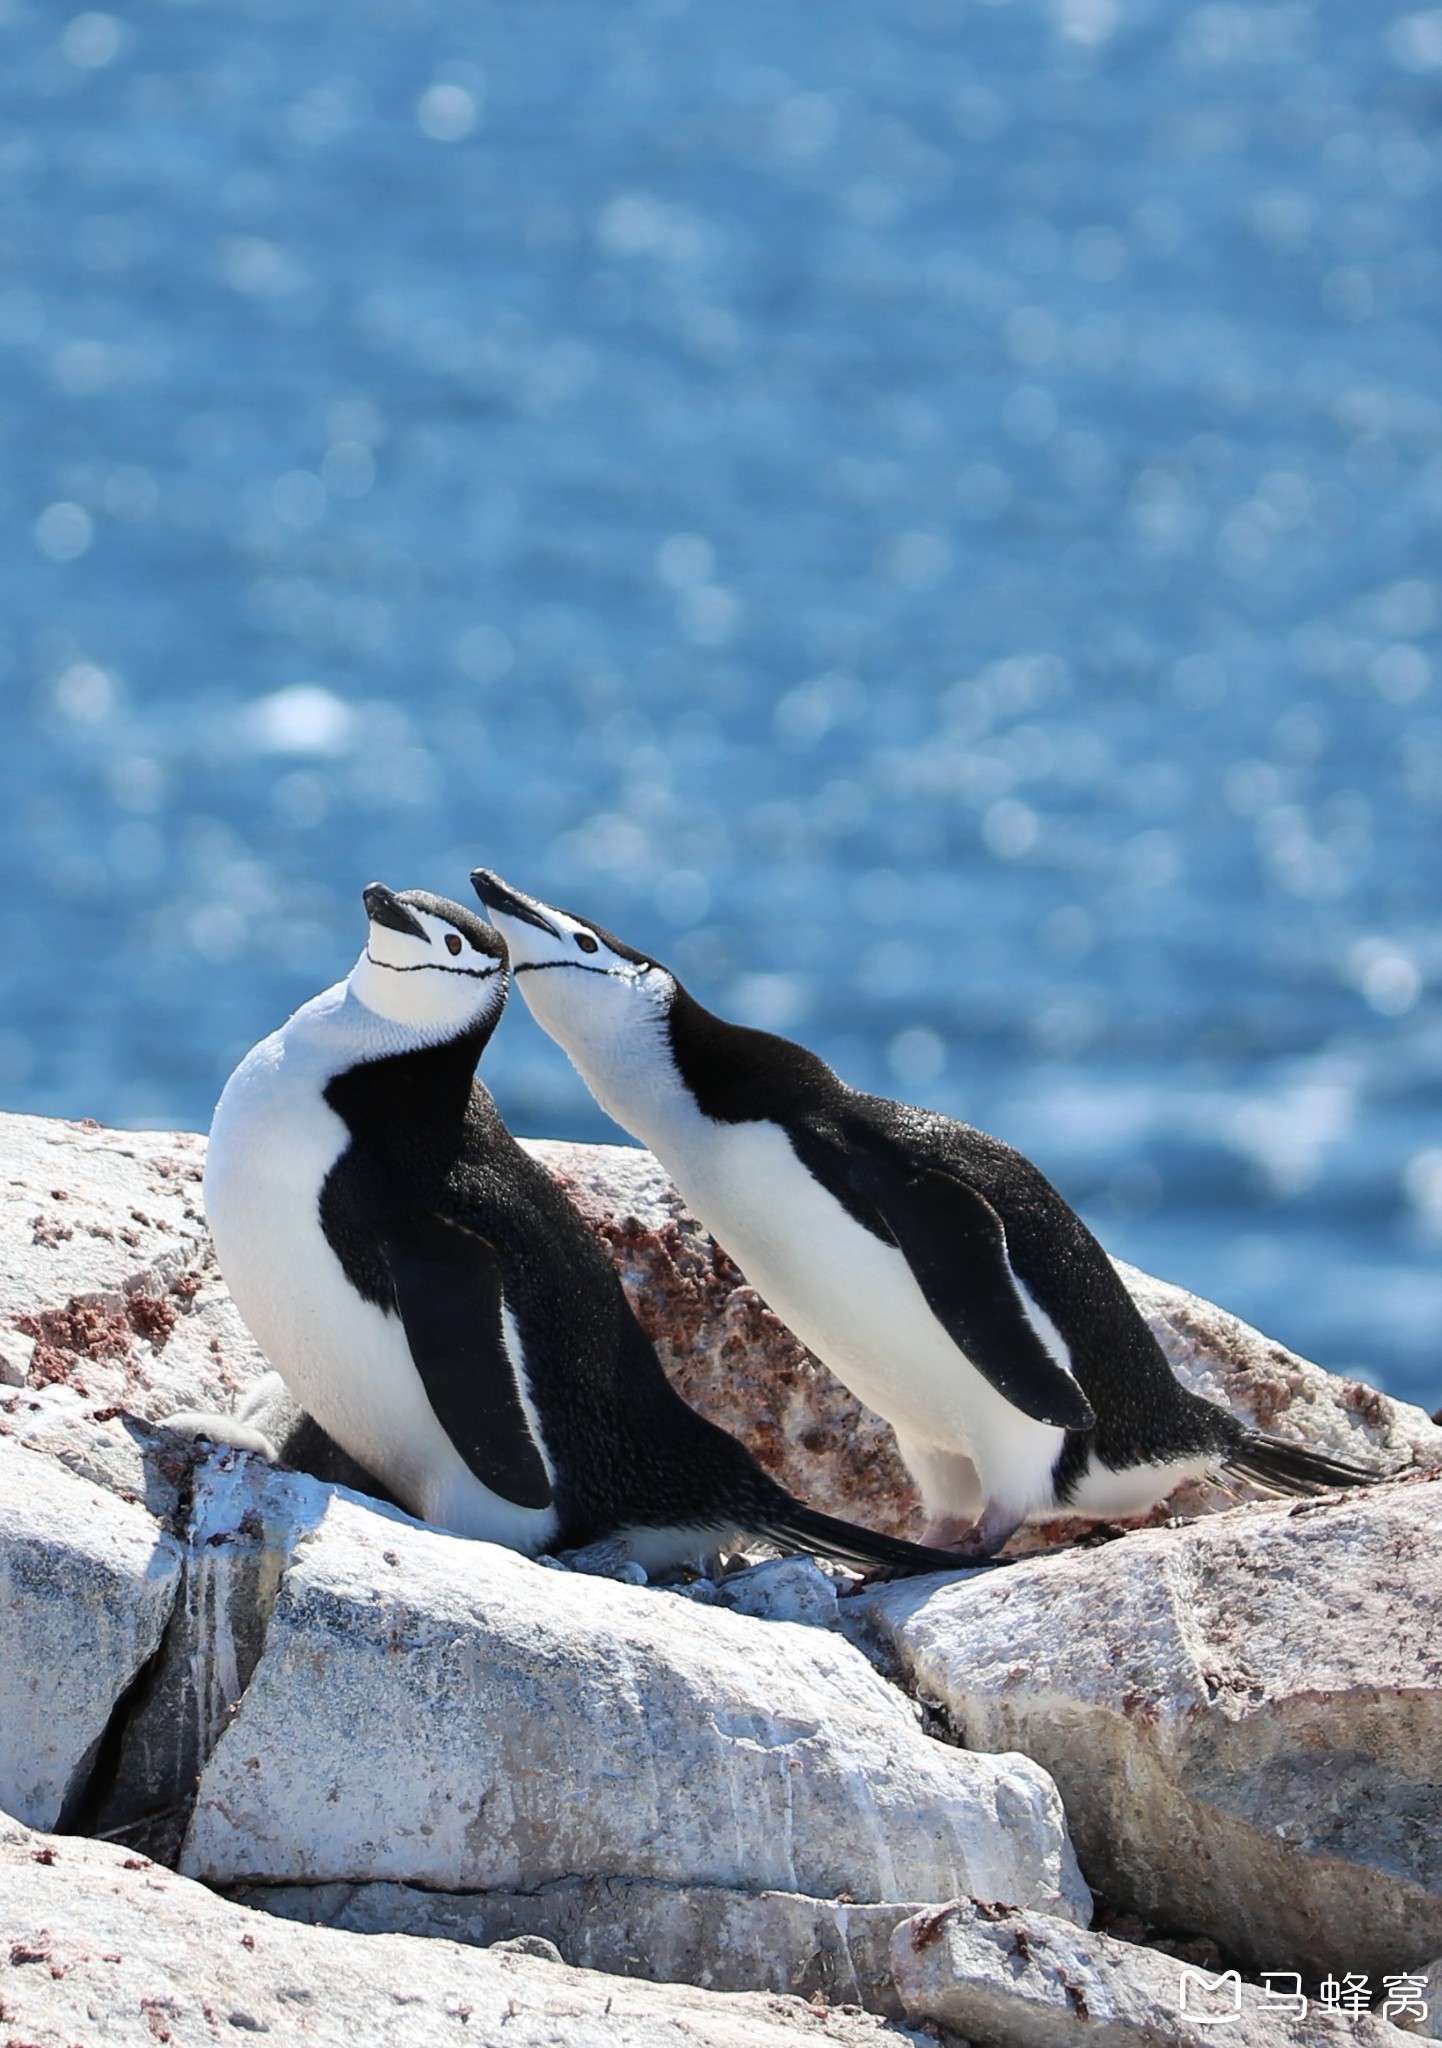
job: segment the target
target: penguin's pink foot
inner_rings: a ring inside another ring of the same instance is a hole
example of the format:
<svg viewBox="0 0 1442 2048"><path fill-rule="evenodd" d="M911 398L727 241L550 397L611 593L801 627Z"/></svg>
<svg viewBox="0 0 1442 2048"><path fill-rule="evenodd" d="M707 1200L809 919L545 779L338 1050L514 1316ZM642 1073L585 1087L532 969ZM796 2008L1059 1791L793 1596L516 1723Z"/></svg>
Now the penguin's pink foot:
<svg viewBox="0 0 1442 2048"><path fill-rule="evenodd" d="M944 1514L933 1516L920 1540L926 1545L949 1549L960 1561L989 1559L997 1553L1021 1525L1024 1518L990 1502L975 1522L960 1517Z"/></svg>
<svg viewBox="0 0 1442 2048"><path fill-rule="evenodd" d="M973 1538L980 1525L978 1521L970 1517L939 1513L931 1518L917 1540L925 1546L939 1548L961 1547Z"/></svg>

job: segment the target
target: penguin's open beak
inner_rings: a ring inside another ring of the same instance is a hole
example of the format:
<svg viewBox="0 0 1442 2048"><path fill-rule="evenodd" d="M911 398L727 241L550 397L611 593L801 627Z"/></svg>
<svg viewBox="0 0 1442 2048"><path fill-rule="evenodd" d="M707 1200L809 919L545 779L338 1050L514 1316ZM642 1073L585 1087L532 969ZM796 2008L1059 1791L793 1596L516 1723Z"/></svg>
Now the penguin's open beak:
<svg viewBox="0 0 1442 2048"><path fill-rule="evenodd" d="M538 929L557 939L566 936L540 910L533 901L511 890L493 871L479 868L472 871L470 879L476 893L488 911L513 917Z"/></svg>
<svg viewBox="0 0 1442 2048"><path fill-rule="evenodd" d="M368 916L373 922L429 942L424 927L389 887L374 881L363 890L363 899Z"/></svg>

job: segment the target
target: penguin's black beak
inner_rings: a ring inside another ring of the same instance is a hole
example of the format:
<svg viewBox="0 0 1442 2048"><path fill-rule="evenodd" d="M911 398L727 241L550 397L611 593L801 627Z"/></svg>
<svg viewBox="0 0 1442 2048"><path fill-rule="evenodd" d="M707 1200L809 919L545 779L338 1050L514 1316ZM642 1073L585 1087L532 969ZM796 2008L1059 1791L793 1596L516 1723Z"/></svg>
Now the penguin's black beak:
<svg viewBox="0 0 1442 2048"><path fill-rule="evenodd" d="M425 929L394 892L379 882L373 882L363 890L363 899L368 916L373 922L400 932L429 942Z"/></svg>
<svg viewBox="0 0 1442 2048"><path fill-rule="evenodd" d="M564 935L538 908L531 900L511 890L493 871L478 868L473 870L470 877L473 888L488 911L510 916L545 932L560 940Z"/></svg>

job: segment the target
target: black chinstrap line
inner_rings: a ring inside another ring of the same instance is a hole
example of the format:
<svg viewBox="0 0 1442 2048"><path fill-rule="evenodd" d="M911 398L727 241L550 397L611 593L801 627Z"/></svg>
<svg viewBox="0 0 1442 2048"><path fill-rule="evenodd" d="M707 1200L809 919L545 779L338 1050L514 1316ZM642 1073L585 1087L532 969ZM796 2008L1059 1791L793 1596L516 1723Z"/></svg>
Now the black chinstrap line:
<svg viewBox="0 0 1442 2048"><path fill-rule="evenodd" d="M571 969L605 976L623 978L619 969L595 966L585 962L566 959L548 961L512 963L512 973L518 975L525 972L542 971L549 969Z"/></svg>
<svg viewBox="0 0 1442 2048"><path fill-rule="evenodd" d="M478 979L492 978L498 973L503 971L499 964L489 968L474 970L448 966L441 962L425 962L410 966L402 966L380 961L370 954L367 946L364 958L372 964L387 971L405 973L431 971Z"/></svg>

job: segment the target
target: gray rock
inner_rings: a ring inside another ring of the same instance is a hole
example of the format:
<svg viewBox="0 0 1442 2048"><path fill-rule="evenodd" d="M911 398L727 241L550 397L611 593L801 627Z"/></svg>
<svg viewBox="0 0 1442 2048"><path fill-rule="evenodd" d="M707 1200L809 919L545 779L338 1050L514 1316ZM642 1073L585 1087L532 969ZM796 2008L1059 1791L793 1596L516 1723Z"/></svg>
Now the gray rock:
<svg viewBox="0 0 1442 2048"><path fill-rule="evenodd" d="M913 2019L935 2021L1006 2048L1219 2048L1403 2048L1409 2038L1383 2019L1328 2012L1287 1982L1257 1987L1224 1972L1204 1973L1150 1949L1127 1944L1031 1911L963 1899L899 1925L892 1942L894 1981L905 2011Z"/></svg>
<svg viewBox="0 0 1442 2048"><path fill-rule="evenodd" d="M193 1460L183 1447L176 1445L165 1431L146 1425L119 1408L98 1408L69 1386L43 1385L0 1398L0 1438L51 1458L76 1476L125 1500L141 1504L173 1529Z"/></svg>
<svg viewBox="0 0 1442 2048"><path fill-rule="evenodd" d="M1423 1965L1442 1948L1442 1671L1434 1624L1442 1599L1442 1484L1420 1479L1333 1499L1246 1509L969 1579L875 1587L842 1604L849 1631L867 1635L976 1750L1020 1750L1044 1765L1060 1785L1084 1872L1111 1901L1165 1927L1205 1934L1256 1969L1402 1971Z"/></svg>
<svg viewBox="0 0 1442 2048"><path fill-rule="evenodd" d="M684 1985L661 1985L576 1969L525 1949L496 1953L392 1933L361 1935L263 1917L109 1844L32 1834L0 1818L0 1993L7 2040L34 2048L65 2048L103 2040L109 2048L203 2048L256 2035L328 2048L582 2048L904 2048L912 2037L870 2015L819 2010L796 1999L754 1994L725 1996Z"/></svg>
<svg viewBox="0 0 1442 2048"><path fill-rule="evenodd" d="M1437 1959L1418 1972L1421 1982L1412 1988L1413 1996L1409 1998L1409 2008L1406 2014L1395 2013L1396 2023L1415 2038L1442 2040L1442 1959Z"/></svg>
<svg viewBox="0 0 1442 2048"><path fill-rule="evenodd" d="M1195 1392L1226 1406L1248 1424L1295 1439L1319 1451L1393 1472L1442 1469L1442 1431L1422 1409L1391 1398L1363 1381L1333 1374L1300 1357L1214 1304L1117 1260L1117 1268L1181 1380ZM1191 1513L1226 1504L1234 1497L1257 1498L1257 1490L1237 1486L1224 1495L1221 1489L1198 1484L1178 1491L1165 1506L1168 1513Z"/></svg>
<svg viewBox="0 0 1442 2048"><path fill-rule="evenodd" d="M833 1628L838 1620L837 1583L808 1556L774 1558L724 1578L716 1588L717 1603L731 1610L763 1619L788 1621L814 1627Z"/></svg>
<svg viewBox="0 0 1442 2048"><path fill-rule="evenodd" d="M846 1643L817 1630L703 1609L660 1592L545 1570L507 1551L425 1529L304 1481L291 1482L297 1498L313 1487L316 1513L285 1572L250 1684L205 1766L181 1867L211 1883L396 1879L444 1890L524 1890L593 1874L753 1892L770 1889L880 1904L978 1891L1085 1918L1088 1910L1053 1785L1024 1758L968 1756L922 1735L915 1710Z"/></svg>
<svg viewBox="0 0 1442 2048"><path fill-rule="evenodd" d="M34 1338L13 1328L5 1329L0 1345L0 1386L25 1386L35 1346Z"/></svg>
<svg viewBox="0 0 1442 2048"><path fill-rule="evenodd" d="M81 1794L98 1746L124 1693L156 1650L180 1583L180 1547L149 1513L85 1482L34 1451L0 1439L0 1616L4 1616L4 1646L0 1661L0 1805L26 1822L51 1827Z"/></svg>
<svg viewBox="0 0 1442 2048"><path fill-rule="evenodd" d="M691 1982L716 1991L766 1990L799 1995L828 2004L853 2004L894 2018L902 2015L891 1975L890 1944L894 1928L920 1909L917 1904L862 1905L783 1892L745 1893L718 1887L682 1886L602 1877L571 1880L530 1893L454 1894L393 1884L245 1887L231 1894L251 1908L360 1933L397 1932L483 1946L542 1939L569 1964L662 1982Z"/></svg>

